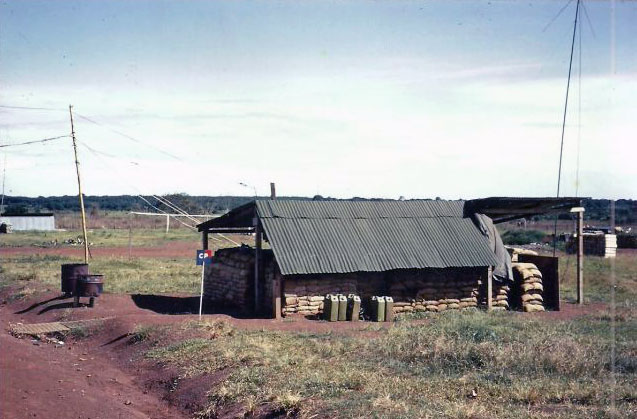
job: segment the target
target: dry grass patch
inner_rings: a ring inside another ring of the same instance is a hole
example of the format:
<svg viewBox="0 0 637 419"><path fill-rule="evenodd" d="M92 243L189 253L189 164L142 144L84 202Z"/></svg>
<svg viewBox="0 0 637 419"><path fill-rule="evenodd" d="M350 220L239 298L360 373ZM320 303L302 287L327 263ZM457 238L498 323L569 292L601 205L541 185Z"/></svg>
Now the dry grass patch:
<svg viewBox="0 0 637 419"><path fill-rule="evenodd" d="M637 330L634 316L617 326L616 385L610 386L610 343L607 319L585 318L567 323L546 323L523 315L474 313L446 313L435 318L425 326L404 321L385 331L380 331L377 338L323 334L236 330L223 323L201 326L202 337L192 338L149 351L148 357L182 369L184 377L226 371L228 376L221 385L210 389L208 407L201 415L213 417L226 407L241 403L249 413L264 408L301 416L322 415L332 417L539 417L572 417L584 415L606 416L614 397L618 409L628 415L637 413L637 395L634 370ZM222 330L211 339L210 332Z"/></svg>

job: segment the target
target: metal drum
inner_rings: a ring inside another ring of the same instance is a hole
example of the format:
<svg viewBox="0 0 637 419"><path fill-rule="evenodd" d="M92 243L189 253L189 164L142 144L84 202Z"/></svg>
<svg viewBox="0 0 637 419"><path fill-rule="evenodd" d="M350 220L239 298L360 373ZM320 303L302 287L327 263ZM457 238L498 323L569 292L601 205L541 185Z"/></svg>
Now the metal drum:
<svg viewBox="0 0 637 419"><path fill-rule="evenodd" d="M103 275L81 275L77 283L76 294L79 297L98 297L103 291Z"/></svg>
<svg viewBox="0 0 637 419"><path fill-rule="evenodd" d="M67 295L74 294L75 292L77 282L81 275L89 275L89 269L88 264L73 263L75 264L61 264L61 291Z"/></svg>

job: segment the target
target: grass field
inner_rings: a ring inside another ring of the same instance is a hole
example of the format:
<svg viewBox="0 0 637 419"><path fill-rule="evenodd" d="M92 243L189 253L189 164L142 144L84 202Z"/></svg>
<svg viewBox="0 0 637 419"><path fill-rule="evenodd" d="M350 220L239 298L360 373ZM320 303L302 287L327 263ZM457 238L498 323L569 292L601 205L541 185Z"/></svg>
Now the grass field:
<svg viewBox="0 0 637 419"><path fill-rule="evenodd" d="M107 256L95 257L90 260L91 272L103 274L106 281L105 292L114 293L177 293L194 294L198 292L200 272L194 264L194 252L199 246L197 234L183 228L167 233L155 230L134 230L133 235L133 247L151 247L168 246L172 243L191 244L193 257L128 258L127 256ZM52 247L50 242L57 239L60 244L66 239L81 236L80 231L58 232L19 232L0 236L0 253L2 260L0 267L0 285L16 284L25 288L27 295L38 283L57 290L60 282L60 265L66 263L82 263L82 246L58 246L66 250L75 249L74 255L55 255L39 254L37 250L33 251L32 246ZM94 230L88 236L94 250L103 247L122 248L122 254L127 254L128 238L128 230ZM3 248L28 247L30 251L23 254L14 254L2 255ZM232 245L227 242L211 241L211 246Z"/></svg>
<svg viewBox="0 0 637 419"><path fill-rule="evenodd" d="M637 391L635 376L637 369L637 324L632 316L622 318L617 327L617 342L611 342L608 316L592 316L573 321L547 323L518 313L452 312L432 316L426 325L400 321L390 330L363 335L340 336L321 334L236 330L223 323L195 324L200 336L165 344L176 331L171 329L145 330L144 338L156 342L155 347L146 353L146 357L181 369L184 378L226 371L230 372L222 385L211 389L207 408L199 414L203 417L213 416L227 405L242 403L249 414L265 405L274 411L309 417L317 414L323 417L483 417L602 417L614 414L632 418L637 412ZM615 374L611 375L611 347L615 347Z"/></svg>
<svg viewBox="0 0 637 419"><path fill-rule="evenodd" d="M615 260L588 257L585 262L586 301L609 303L613 278L616 286L616 313L607 310L573 318L545 317L512 312L488 313L481 311L451 312L400 319L388 330L371 323L360 333L320 334L267 330L244 330L223 322L185 322L160 327L140 325L131 338L131 343L145 342L142 358L179 370L182 378L195 378L204 374L222 374L221 384L212 386L200 417L213 417L232 406L239 406L242 413L276 412L301 417L476 417L637 417L637 252L620 252ZM200 271L191 257L155 258L97 257L90 262L92 271L106 274L108 293L164 293L197 294ZM72 236L77 233L17 233L0 237L0 285L13 285L18 299L45 288L58 289L60 264L79 260L75 257L31 254L2 255L3 248L28 246L57 237ZM183 229L171 231L166 238L163 231L134 231L136 246L157 246L190 242L195 250L199 237ZM572 255L560 259L563 300L572 301L575 295L575 262ZM90 235L95 247L127 246L128 231L104 230Z"/></svg>
<svg viewBox="0 0 637 419"><path fill-rule="evenodd" d="M68 231L57 231L41 232L31 231L17 232L0 236L0 247L24 247L28 246L51 247L56 240L59 245L64 245L64 240L82 238L82 230L70 230ZM173 241L190 241L197 242L199 236L189 228L171 230L166 234L165 230L145 229L133 229L130 235L133 246L142 246L147 247L158 246ZM88 231L88 241L92 246L101 247L107 246L111 247L128 246L129 240L129 229L94 229Z"/></svg>

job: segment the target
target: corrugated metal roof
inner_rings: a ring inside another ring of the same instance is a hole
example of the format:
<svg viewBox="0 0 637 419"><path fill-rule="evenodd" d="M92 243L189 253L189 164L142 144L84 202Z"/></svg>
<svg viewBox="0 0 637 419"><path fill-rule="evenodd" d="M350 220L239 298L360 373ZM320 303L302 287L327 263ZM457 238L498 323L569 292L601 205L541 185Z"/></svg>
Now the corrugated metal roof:
<svg viewBox="0 0 637 419"><path fill-rule="evenodd" d="M459 217L463 217L464 201L422 200L398 201L312 201L290 200L263 200L256 201L259 217L264 218L279 218L352 219L399 218Z"/></svg>
<svg viewBox="0 0 637 419"><path fill-rule="evenodd" d="M257 201L257 212L281 270L282 274L342 273L364 271L383 271L396 269L491 266L497 263L487 240L469 218L463 218L464 201L271 201Z"/></svg>

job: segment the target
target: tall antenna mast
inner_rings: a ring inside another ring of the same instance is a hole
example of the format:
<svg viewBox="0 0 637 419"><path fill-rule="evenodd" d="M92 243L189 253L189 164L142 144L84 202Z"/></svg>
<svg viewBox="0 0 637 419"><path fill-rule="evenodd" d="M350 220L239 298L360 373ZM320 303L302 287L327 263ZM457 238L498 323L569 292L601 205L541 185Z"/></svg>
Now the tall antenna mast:
<svg viewBox="0 0 637 419"><path fill-rule="evenodd" d="M84 246L84 257L85 263L88 263L89 253L88 243L87 236L86 219L85 210L82 191L78 157L77 153L77 149L72 110L72 105L69 105L69 110L71 126L71 134L74 151L76 169L78 185L79 199L80 207L81 211L82 223Z"/></svg>
<svg viewBox="0 0 637 419"><path fill-rule="evenodd" d="M565 132L565 127L567 114L570 84L572 68L573 58L574 49L579 15L580 1L582 0L577 0L576 8L573 31L570 55L565 102L564 107L562 127L561 135L560 152L558 172L558 177L556 197L559 198L560 194L561 172L562 166L563 149Z"/></svg>
<svg viewBox="0 0 637 419"><path fill-rule="evenodd" d="M577 0L571 45L567 83L562 125L558 173L556 197L559 198L560 194L561 175L564 143L565 129L568 106L569 93L572 69L574 50L580 7L581 0ZM553 256L555 257L556 253L557 235L557 228L558 218L556 214L554 223L553 244Z"/></svg>

